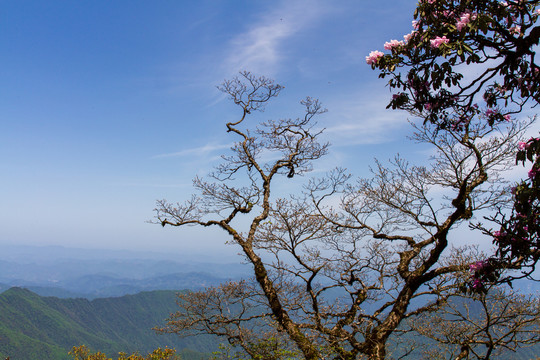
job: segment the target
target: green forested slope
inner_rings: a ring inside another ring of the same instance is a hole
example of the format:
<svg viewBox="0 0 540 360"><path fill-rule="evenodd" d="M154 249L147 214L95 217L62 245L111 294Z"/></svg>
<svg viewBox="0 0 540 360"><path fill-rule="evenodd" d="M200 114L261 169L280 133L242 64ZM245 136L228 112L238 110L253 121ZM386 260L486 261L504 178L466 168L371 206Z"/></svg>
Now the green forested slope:
<svg viewBox="0 0 540 360"><path fill-rule="evenodd" d="M147 353L158 347L176 348L184 360L209 358L203 354L216 350L219 340L205 336L191 337L183 339L173 335L157 335L151 330L155 326L162 325L171 312L176 311L176 292L168 290L146 292L114 298L105 298L92 300L82 299L61 299L54 297L42 297L28 290L20 288L12 288L0 294L0 360L10 356L10 360L57 360L70 359L67 353L73 346L85 344L94 351L99 350L111 356L121 351L130 353L136 351ZM532 359L538 356L539 346L522 349L517 353L510 353L498 358L519 359ZM399 347L405 344L409 338L405 335L390 347ZM421 353L412 353L407 359L421 359Z"/></svg>
<svg viewBox="0 0 540 360"><path fill-rule="evenodd" d="M202 337L182 339L172 335L156 335L151 329L155 326L162 324L169 314L176 310L175 291L154 291L114 298L97 299L92 301L85 299L61 299L53 297L41 297L25 289L11 288L0 295L0 359L9 356L11 360L46 359L69 359L67 352L75 345L85 344L92 349L98 349L111 355L120 351L131 352L135 351L148 352L157 347L172 347L178 350L189 348L202 352L212 351L216 346L216 341L208 337Z"/></svg>

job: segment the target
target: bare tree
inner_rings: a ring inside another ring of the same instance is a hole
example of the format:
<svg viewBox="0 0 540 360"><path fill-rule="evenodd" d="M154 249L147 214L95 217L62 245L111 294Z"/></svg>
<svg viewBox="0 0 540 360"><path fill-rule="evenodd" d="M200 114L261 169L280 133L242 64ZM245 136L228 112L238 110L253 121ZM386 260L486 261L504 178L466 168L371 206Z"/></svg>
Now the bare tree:
<svg viewBox="0 0 540 360"><path fill-rule="evenodd" d="M242 110L240 120L226 124L227 131L240 138L208 181L197 178L194 183L200 194L183 204L172 204L162 200L157 203L156 222L163 225L180 226L187 225L216 226L226 231L253 269L253 282L231 283L204 291L181 295L180 311L172 316L162 332L210 333L225 336L231 344L240 346L255 359L257 333L283 339L283 344L297 350L307 359L356 359L361 358L386 359L388 340L404 320L437 309L459 290L460 285L453 274L469 270L470 262L453 260L468 257L468 248L454 249L450 246L452 231L470 220L476 212L506 205L509 196L499 174L511 166L517 141L530 122L515 122L491 126L482 119L469 122L460 132L440 129L429 123L414 127L413 141L429 145L433 152L429 166L415 166L398 156L387 165L377 161L372 178L355 180L342 169L337 169L322 178L309 180L303 192L276 199L271 198L272 185L278 176L293 177L311 171L312 162L326 154L328 145L319 143L314 117L324 112L319 102L310 98L303 101L306 111L302 118L264 122L252 131L246 124L247 117L279 93L282 87L269 80L246 72L221 87Z"/></svg>

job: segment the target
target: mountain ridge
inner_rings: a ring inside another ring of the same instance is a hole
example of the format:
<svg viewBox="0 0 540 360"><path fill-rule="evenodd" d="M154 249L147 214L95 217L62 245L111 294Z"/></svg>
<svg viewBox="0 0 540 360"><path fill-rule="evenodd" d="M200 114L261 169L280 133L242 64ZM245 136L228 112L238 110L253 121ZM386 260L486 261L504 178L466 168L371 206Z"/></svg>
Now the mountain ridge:
<svg viewBox="0 0 540 360"><path fill-rule="evenodd" d="M176 290L159 290L124 296L90 300L82 298L74 299L62 299L54 297L42 297L26 289L14 287L0 293L0 358L10 356L10 360L25 359L61 360L70 358L67 354L73 346L84 344L93 349L102 351L110 355L123 351L128 352L149 352L158 347L168 347L191 353L190 357L182 357L186 359L204 359L204 354L216 349L217 340L208 336L183 339L173 335L157 335L151 328L163 323L170 313L176 310ZM194 355L193 350L198 351L199 355Z"/></svg>

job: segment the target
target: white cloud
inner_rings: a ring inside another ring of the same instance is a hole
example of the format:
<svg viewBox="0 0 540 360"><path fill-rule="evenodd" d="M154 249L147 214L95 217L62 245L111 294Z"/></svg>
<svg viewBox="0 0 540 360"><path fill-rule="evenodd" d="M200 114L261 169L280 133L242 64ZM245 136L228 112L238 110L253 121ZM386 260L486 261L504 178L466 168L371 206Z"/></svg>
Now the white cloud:
<svg viewBox="0 0 540 360"><path fill-rule="evenodd" d="M324 133L328 137L330 142L336 145L353 145L374 144L383 143L395 140L397 134L403 134L403 129L409 126L407 120L409 115L403 111L385 109L391 97L388 92L384 91L384 93L357 93L347 99L340 99L333 102L329 102L328 107L331 111L327 123L332 122L333 124L327 127Z"/></svg>
<svg viewBox="0 0 540 360"><path fill-rule="evenodd" d="M272 10L266 13L245 32L237 36L232 40L229 55L226 59L225 64L227 73L235 73L241 70L248 70L258 74L274 75L285 58L282 52L284 42L311 25L324 14L328 13L328 9L317 1L283 1L277 5L272 2Z"/></svg>
<svg viewBox="0 0 540 360"><path fill-rule="evenodd" d="M231 147L231 144L206 144L206 145L198 147L187 149L182 150L178 152L161 154L153 156L152 158L160 158L179 157L183 157L189 155L194 155L205 156L217 150L227 149Z"/></svg>

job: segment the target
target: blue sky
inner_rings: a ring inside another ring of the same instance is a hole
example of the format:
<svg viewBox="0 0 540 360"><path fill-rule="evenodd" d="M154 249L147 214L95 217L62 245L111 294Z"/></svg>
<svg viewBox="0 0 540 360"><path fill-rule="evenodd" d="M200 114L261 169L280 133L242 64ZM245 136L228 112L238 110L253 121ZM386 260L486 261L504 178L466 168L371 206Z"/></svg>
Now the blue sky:
<svg viewBox="0 0 540 360"><path fill-rule="evenodd" d="M405 141L407 114L384 110L390 95L384 84L364 61L370 50L382 49L384 42L410 32L415 1L380 0L376 1L103 1L37 1L0 1L0 82L0 186L3 195L0 204L0 244L30 244L123 249L147 249L197 253L209 250L218 253L235 253L234 249L221 245L226 238L220 231L167 228L149 224L156 198L180 202L192 193L191 178L209 172L219 156L233 140L225 133L225 122L238 117L238 111L215 87L244 69L276 79L286 88L258 119L301 116L300 100L307 96L318 97L329 111L320 118L320 125L326 128L325 139L333 143L329 157L315 165L318 172L336 165L348 167L363 176L375 157L386 159L397 151L414 158L420 151Z"/></svg>

